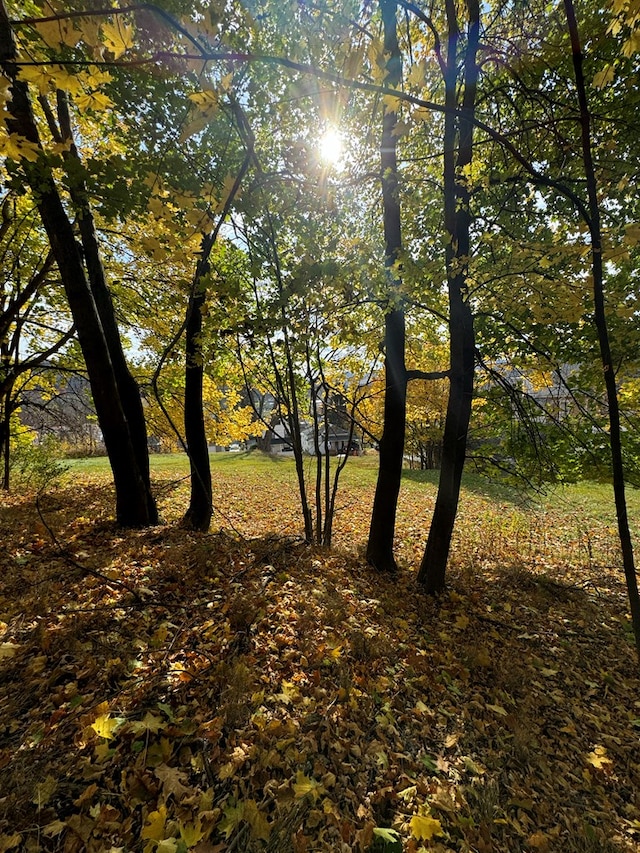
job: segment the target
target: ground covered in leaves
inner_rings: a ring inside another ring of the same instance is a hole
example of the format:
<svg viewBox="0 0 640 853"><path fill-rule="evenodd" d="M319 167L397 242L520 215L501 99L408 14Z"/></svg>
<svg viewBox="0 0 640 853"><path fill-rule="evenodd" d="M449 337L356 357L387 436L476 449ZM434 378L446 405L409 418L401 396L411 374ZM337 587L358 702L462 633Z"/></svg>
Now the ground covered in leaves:
<svg viewBox="0 0 640 853"><path fill-rule="evenodd" d="M449 590L438 602L422 596L413 578L435 492L431 485L409 479L403 488L398 548L405 567L397 577L378 577L361 558L373 488L373 477L346 481L331 554L301 544L291 468L284 466L270 476L262 469L215 473L217 518L212 534L188 534L176 525L185 501L184 485L167 473L155 477L165 524L147 531L120 531L112 525L112 492L106 477L73 477L35 503L33 496L5 496L0 512L3 547L0 572L0 851L144 851L150 853L269 851L273 853L434 851L619 853L638 850L640 834L640 698L638 677L612 529L577 510L527 509L468 491L457 532Z"/></svg>

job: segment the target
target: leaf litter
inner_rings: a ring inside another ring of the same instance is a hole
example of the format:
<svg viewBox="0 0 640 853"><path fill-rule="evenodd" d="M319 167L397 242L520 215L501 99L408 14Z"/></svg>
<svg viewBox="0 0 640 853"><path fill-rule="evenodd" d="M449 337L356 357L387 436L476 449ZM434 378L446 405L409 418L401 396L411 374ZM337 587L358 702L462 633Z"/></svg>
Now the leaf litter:
<svg viewBox="0 0 640 853"><path fill-rule="evenodd" d="M300 528L292 493L260 477L248 483L237 475L215 477L219 528L204 536L177 527L185 494L163 481L165 525L144 531L118 531L110 520L111 489L97 476L60 488L46 498L38 513L32 499L5 496L0 523L5 544L0 591L0 851L119 851L224 853L228 851L467 851L513 853L536 851L637 851L640 837L640 694L624 599L614 569L595 565L594 549L579 558L567 519L531 517L526 530L521 513L503 506L498 524L487 501L468 495L458 529L449 589L438 601L422 596L408 567L418 559L422 533L415 518L428 519L434 491L422 485L402 495L398 546L406 567L393 578L374 574L361 558L372 495L371 489L345 486L333 553L307 547L296 536Z"/></svg>

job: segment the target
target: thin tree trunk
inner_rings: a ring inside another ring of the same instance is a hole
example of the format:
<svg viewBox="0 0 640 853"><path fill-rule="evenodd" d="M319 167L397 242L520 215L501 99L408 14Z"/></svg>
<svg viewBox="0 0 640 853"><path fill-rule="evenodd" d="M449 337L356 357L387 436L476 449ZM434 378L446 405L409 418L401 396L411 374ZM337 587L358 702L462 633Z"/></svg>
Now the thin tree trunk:
<svg viewBox="0 0 640 853"><path fill-rule="evenodd" d="M385 388L383 432L379 448L379 467L366 554L367 561L380 571L395 571L397 567L393 551L397 506L402 474L406 418L407 378L405 360L405 321L404 308L392 297L389 301L393 306L385 316ZM381 146L381 162L385 259L388 281L393 291L399 289L400 281L396 264L402 247L397 152L397 112L384 106ZM399 86L402 80L402 60L397 37L396 0L380 0L384 32L384 50L388 57L385 84L390 87Z"/></svg>
<svg viewBox="0 0 640 853"><path fill-rule="evenodd" d="M207 293L205 278L210 272L209 256L211 248L204 239L201 257L198 262L187 310L185 333L185 383L184 416L185 437L190 465L190 503L183 519L183 525L189 529L207 531L210 525L213 507L210 460L205 426L203 400L204 372L204 356L202 344L203 314Z"/></svg>
<svg viewBox="0 0 640 853"><path fill-rule="evenodd" d="M591 257L595 322L597 330L607 398L609 421L609 440L610 444L614 495L619 536L635 641L636 649L640 660L640 602L631 533L629 527L625 488L619 405L614 366L611 353L604 295L604 283L601 222L597 190L597 180L592 154L591 117L588 105L583 68L583 57L577 21L572 0L564 0L567 22L571 41L574 72L580 111L582 153L589 201L589 224L591 244Z"/></svg>
<svg viewBox="0 0 640 853"><path fill-rule="evenodd" d="M477 0L468 0L468 40L465 52L463 101L459 119L456 118L457 98L457 53L460 36L454 0L447 0L447 17L449 34L446 70L446 104L444 146L444 193L445 227L449 237L446 254L450 317L450 387L444 431L438 492L427 544L417 579L432 594L444 589L447 563L458 504L465 457L473 394L475 350L474 327L468 292L468 260L470 248L470 197L466 183L460 179L464 168L472 162L473 146L473 123L478 74L476 59L479 37L479 6ZM459 133L455 128L459 120Z"/></svg>
<svg viewBox="0 0 640 853"><path fill-rule="evenodd" d="M12 388L12 382L3 390L4 396L4 400L2 412L2 421L0 424L0 445L3 457L3 475L2 488L8 492L10 489L10 455L11 451L10 442L10 429L12 409L12 402L11 398Z"/></svg>
<svg viewBox="0 0 640 853"><path fill-rule="evenodd" d="M113 471L116 494L116 512L118 523L127 526L142 526L154 523L144 473L138 465L138 457L123 406L122 397L95 299L88 281L72 227L51 174L41 155L37 163L24 162L24 172L36 198L38 209L55 257L72 314L85 360L97 413ZM0 1L0 65L11 83L10 117L6 119L8 130L19 134L41 149L40 140L32 111L26 84L16 80L16 48L8 15L4 3Z"/></svg>

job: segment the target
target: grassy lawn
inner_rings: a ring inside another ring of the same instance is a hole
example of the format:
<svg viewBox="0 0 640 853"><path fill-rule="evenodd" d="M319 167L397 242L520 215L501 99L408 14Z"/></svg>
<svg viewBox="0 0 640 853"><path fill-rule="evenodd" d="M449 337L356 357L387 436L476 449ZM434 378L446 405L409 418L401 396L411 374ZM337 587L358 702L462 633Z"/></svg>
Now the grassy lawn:
<svg viewBox="0 0 640 853"><path fill-rule="evenodd" d="M544 492L525 492L467 470L463 479L463 496L471 494L502 506L511 504L525 511L540 512L558 512L583 518L586 524L614 524L615 516L612 488L607 484L588 481L559 486L551 486ZM256 451L239 453L215 453L210 456L213 479L217 476L265 477L275 483L296 481L293 458L269 455ZM373 454L350 458L342 474L341 483L348 487L370 487L376 484L377 456ZM152 476L163 478L170 477L187 477L189 473L188 459L184 453L154 454L150 456ZM406 470L403 475L403 490L408 492L433 493L437 490L439 471ZM68 476L81 475L109 476L110 470L107 457L64 460L69 469ZM631 525L640 517L640 490L630 487L626 490ZM316 464L310 457L306 464L307 475L312 483Z"/></svg>

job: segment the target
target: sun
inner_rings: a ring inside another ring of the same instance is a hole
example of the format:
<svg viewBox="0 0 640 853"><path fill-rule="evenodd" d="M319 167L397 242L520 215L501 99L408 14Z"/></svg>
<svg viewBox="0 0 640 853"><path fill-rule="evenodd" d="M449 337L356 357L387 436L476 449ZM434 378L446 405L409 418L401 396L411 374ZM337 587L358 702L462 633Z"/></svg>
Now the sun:
<svg viewBox="0 0 640 853"><path fill-rule="evenodd" d="M318 144L318 151L320 160L326 165L339 166L344 154L344 141L341 133L334 128L331 127L326 129L320 138Z"/></svg>

